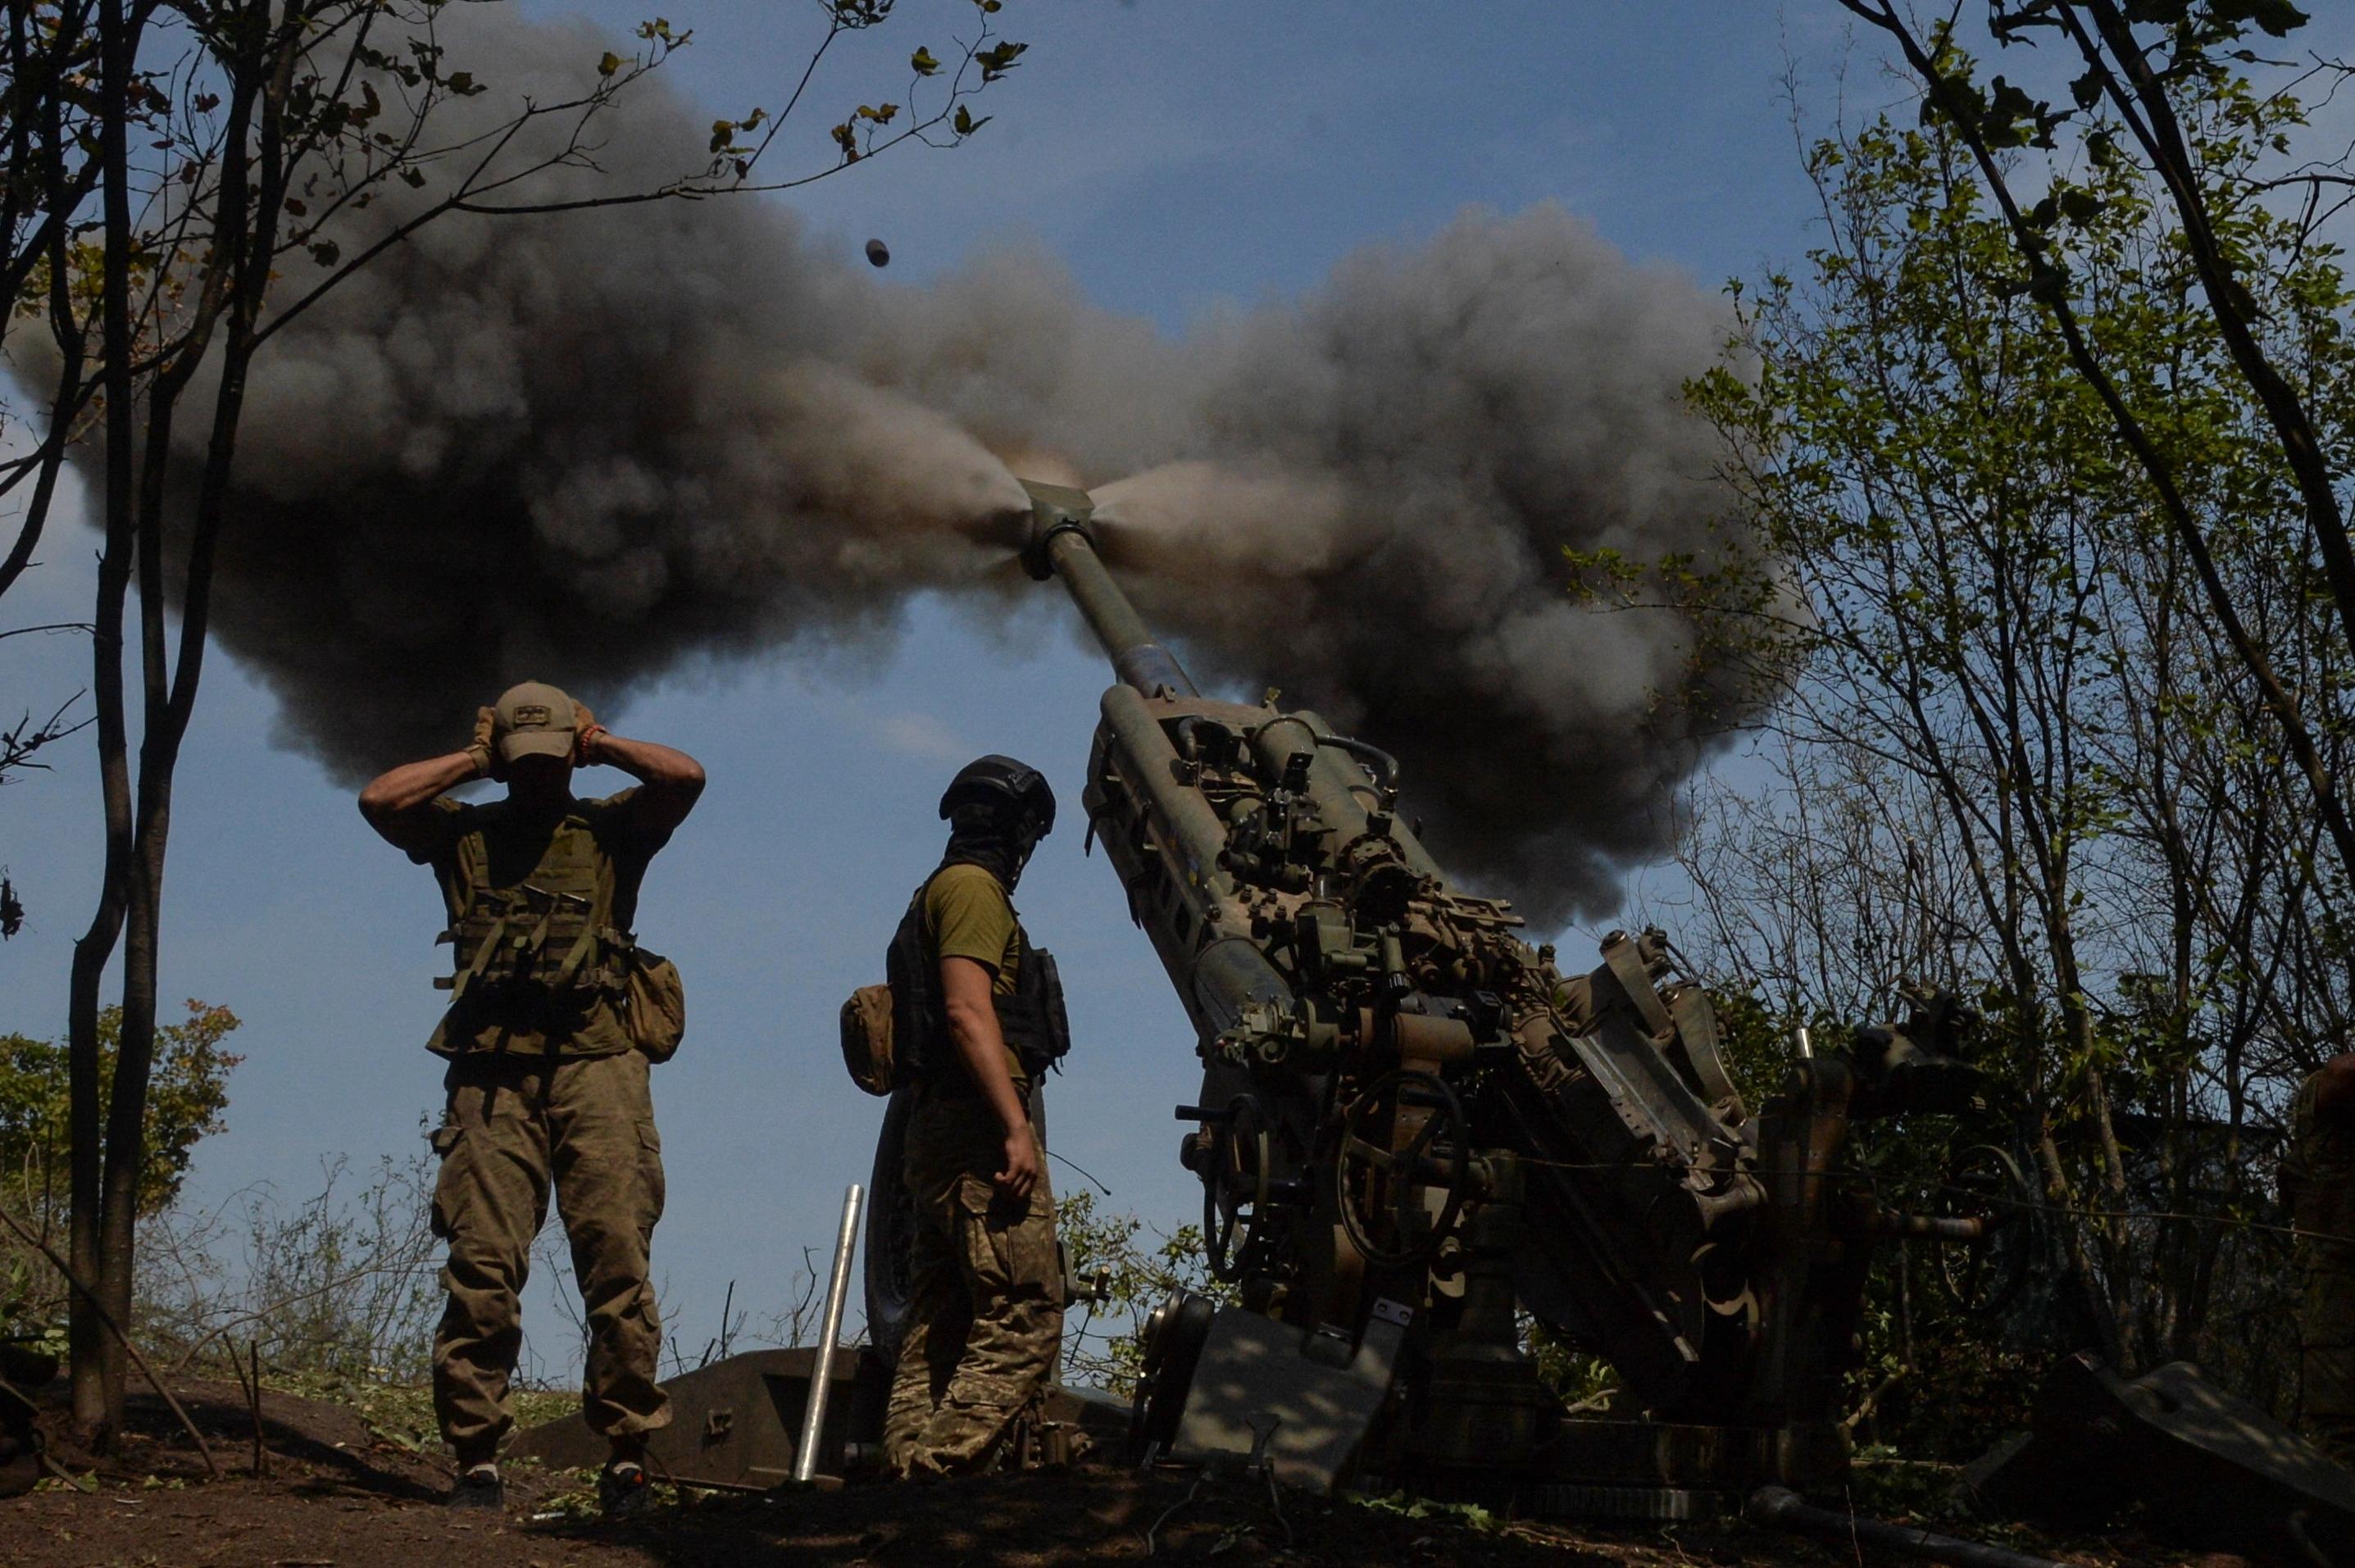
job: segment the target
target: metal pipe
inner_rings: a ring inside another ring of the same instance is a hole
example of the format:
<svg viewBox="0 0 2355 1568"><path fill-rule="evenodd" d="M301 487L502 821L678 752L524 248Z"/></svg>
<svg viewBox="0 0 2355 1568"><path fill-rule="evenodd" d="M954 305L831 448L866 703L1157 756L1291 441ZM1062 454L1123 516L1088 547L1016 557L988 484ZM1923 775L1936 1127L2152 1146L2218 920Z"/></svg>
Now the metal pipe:
<svg viewBox="0 0 2355 1568"><path fill-rule="evenodd" d="M1376 770L1379 775L1377 782L1382 790L1393 792L1397 789L1401 772L1397 759L1391 753L1368 742L1337 734L1319 733L1316 739L1319 745L1336 748L1344 751Z"/></svg>
<svg viewBox="0 0 2355 1568"><path fill-rule="evenodd" d="M1102 563L1088 535L1078 524L1065 521L1046 537L1044 554L1054 573L1060 578L1114 665L1118 678L1146 695L1199 696L1199 689L1168 649L1155 640L1139 615Z"/></svg>
<svg viewBox="0 0 2355 1568"><path fill-rule="evenodd" d="M1118 742L1124 758L1132 761L1138 775L1127 782L1153 805L1160 823L1176 841L1167 847L1185 861L1170 870L1181 889L1199 890L1206 903L1197 913L1234 920L1240 912L1233 879L1219 863L1227 841L1226 827L1200 791L1177 784L1170 767L1178 758L1154 713L1132 687L1122 684L1106 688L1099 704L1104 725Z"/></svg>
<svg viewBox="0 0 2355 1568"><path fill-rule="evenodd" d="M1753 1493L1743 1511L1752 1523L1811 1535L1846 1546L1870 1546L1959 1568L2065 1568L2053 1561L1913 1527L1904 1527L1809 1505L1789 1488L1768 1485Z"/></svg>
<svg viewBox="0 0 2355 1568"><path fill-rule="evenodd" d="M805 1483L815 1478L818 1449L834 1378L834 1361L846 1301L864 1189L855 1182L847 1189L822 1320L820 1339L808 1391L799 1442L794 1456L794 1479Z"/></svg>
<svg viewBox="0 0 2355 1568"><path fill-rule="evenodd" d="M1114 666L1119 678L1145 695L1199 696L1198 688L1168 650L1157 643L1097 557L1091 530L1093 502L1084 490L1023 480L1032 504L1028 539L1023 549L1024 565L1034 578L1060 577Z"/></svg>
<svg viewBox="0 0 2355 1568"><path fill-rule="evenodd" d="M1947 1216L1913 1214L1877 1206L1865 1212L1862 1228L1864 1233L1880 1236L1972 1243L1985 1239L2002 1223L2003 1215Z"/></svg>
<svg viewBox="0 0 2355 1568"><path fill-rule="evenodd" d="M1371 811L1379 805L1376 784L1357 762L1343 759L1355 753L1333 744L1339 739L1320 715L1299 709L1264 725L1253 742L1266 766L1280 770L1291 751L1310 751L1309 793L1342 844L1369 830ZM1394 822L1388 835L1414 871L1446 882L1444 872L1408 827Z"/></svg>

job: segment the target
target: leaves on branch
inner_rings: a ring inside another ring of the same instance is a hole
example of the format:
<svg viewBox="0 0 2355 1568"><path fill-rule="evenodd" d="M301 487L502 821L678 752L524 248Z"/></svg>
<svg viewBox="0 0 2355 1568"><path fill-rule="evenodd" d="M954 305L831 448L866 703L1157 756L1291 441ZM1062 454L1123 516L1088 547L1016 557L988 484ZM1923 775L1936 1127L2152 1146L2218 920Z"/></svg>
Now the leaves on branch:
<svg viewBox="0 0 2355 1568"><path fill-rule="evenodd" d="M2286 0L2209 0L2208 10L2218 22L2234 27L2252 23L2268 36L2281 37L2306 24L2311 17Z"/></svg>
<svg viewBox="0 0 2355 1568"><path fill-rule="evenodd" d="M983 68L983 80L985 83L996 80L1014 69L1019 56L1027 51L1027 43L1002 41L989 49L976 51L973 57Z"/></svg>

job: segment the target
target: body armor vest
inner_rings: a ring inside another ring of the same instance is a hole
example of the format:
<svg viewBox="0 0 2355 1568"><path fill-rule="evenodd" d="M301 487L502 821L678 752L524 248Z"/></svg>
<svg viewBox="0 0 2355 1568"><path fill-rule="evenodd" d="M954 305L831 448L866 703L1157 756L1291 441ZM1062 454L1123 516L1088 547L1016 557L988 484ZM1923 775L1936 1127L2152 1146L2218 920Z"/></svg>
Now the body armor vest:
<svg viewBox="0 0 2355 1568"><path fill-rule="evenodd" d="M938 980L938 965L923 942L922 906L930 878L914 896L887 950L886 976L892 999L895 1076L913 1083L955 1075L958 1061ZM1018 922L1016 982L1013 993L994 993L993 1001L1004 1040L1032 1081L1058 1062L1070 1048L1069 1025L1059 972L1052 954L1033 947Z"/></svg>
<svg viewBox="0 0 2355 1568"><path fill-rule="evenodd" d="M538 862L525 880L505 888L485 887L489 855L479 831L464 843L472 901L440 939L453 944L453 974L435 982L453 992L453 1005L581 1003L622 989L631 937L612 926L612 882L592 833L580 817L569 815L557 825Z"/></svg>

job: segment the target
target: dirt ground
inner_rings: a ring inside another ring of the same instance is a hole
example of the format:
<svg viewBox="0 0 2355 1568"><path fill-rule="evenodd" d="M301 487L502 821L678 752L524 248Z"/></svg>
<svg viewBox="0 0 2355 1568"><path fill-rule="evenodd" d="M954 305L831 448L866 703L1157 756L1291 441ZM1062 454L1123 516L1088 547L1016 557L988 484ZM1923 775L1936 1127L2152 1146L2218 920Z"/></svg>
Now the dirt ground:
<svg viewBox="0 0 2355 1568"><path fill-rule="evenodd" d="M1876 1557L1728 1524L1614 1530L1514 1524L1284 1494L1273 1501L1263 1485L1110 1468L921 1485L878 1482L777 1495L687 1494L639 1520L613 1525L593 1517L582 1476L511 1467L506 1516L451 1515L440 1505L451 1474L445 1462L378 1433L351 1407L269 1391L262 1403L268 1475L255 1475L251 1420L235 1384L196 1382L180 1391L224 1474L212 1480L186 1436L152 1396L135 1402L133 1433L104 1459L54 1444L53 1456L93 1491L52 1481L30 1496L0 1503L0 1563L74 1565L219 1564L253 1568L368 1568L395 1564L460 1564L462 1568L668 1568L707 1564L922 1564L928 1568L1060 1568L1060 1564L1146 1560L1354 1568L1393 1563L1497 1568L1721 1564L1871 1564ZM2031 1546L2088 1568L2160 1563L2239 1568L2240 1559L2183 1557L2126 1541Z"/></svg>

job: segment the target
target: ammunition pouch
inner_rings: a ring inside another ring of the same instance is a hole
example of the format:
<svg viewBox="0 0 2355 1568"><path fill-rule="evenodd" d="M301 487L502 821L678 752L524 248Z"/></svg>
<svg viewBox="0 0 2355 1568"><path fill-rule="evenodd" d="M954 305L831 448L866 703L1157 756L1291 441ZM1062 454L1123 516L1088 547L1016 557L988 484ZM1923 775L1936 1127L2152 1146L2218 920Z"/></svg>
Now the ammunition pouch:
<svg viewBox="0 0 2355 1568"><path fill-rule="evenodd" d="M686 1013L683 981L675 962L639 947L625 936L628 945L623 963L625 976L619 1001L624 1025L634 1047L655 1062L667 1061L676 1052L685 1035Z"/></svg>
<svg viewBox="0 0 2355 1568"><path fill-rule="evenodd" d="M1030 946L1025 934L1022 939L1014 993L995 997L996 1010L1004 1039L1033 1082L1050 1068L1056 1068L1071 1045L1060 971L1051 954Z"/></svg>
<svg viewBox="0 0 2355 1568"><path fill-rule="evenodd" d="M600 923L593 899L525 884L517 888L483 893L442 940L455 945L457 968L435 984L453 992L453 1006L496 999L549 1003L621 994L626 979L626 958L635 946L631 937Z"/></svg>
<svg viewBox="0 0 2355 1568"><path fill-rule="evenodd" d="M879 1096L890 1094L899 1080L900 1070L896 1058L892 994L888 985L870 985L857 988L843 1005L840 1016L840 1040L846 1067L856 1084L868 1093Z"/></svg>

